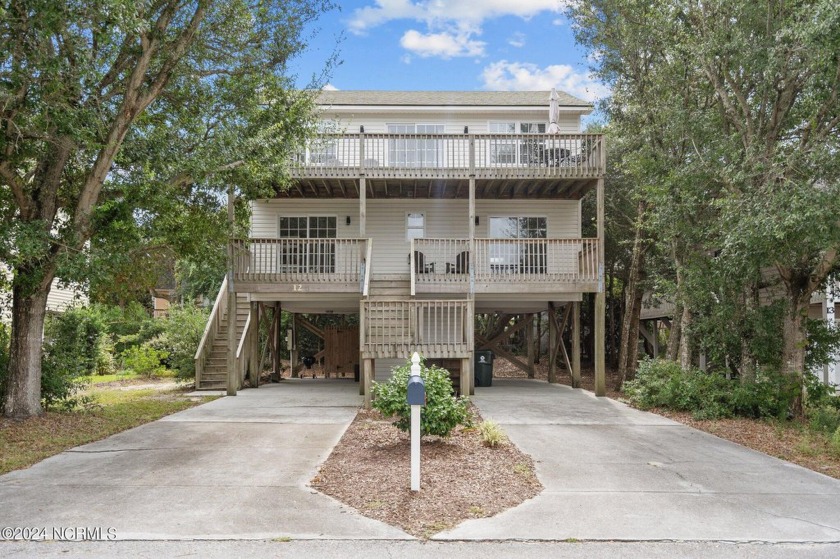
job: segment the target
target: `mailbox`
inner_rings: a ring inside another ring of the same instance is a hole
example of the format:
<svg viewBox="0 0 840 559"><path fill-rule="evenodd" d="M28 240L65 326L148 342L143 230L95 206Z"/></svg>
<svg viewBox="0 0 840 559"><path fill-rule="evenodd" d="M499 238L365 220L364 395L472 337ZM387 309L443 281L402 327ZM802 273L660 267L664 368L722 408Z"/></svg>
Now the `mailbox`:
<svg viewBox="0 0 840 559"><path fill-rule="evenodd" d="M407 387L407 403L410 405L417 405L424 406L426 402L425 384L422 378L418 375L412 375L409 379Z"/></svg>

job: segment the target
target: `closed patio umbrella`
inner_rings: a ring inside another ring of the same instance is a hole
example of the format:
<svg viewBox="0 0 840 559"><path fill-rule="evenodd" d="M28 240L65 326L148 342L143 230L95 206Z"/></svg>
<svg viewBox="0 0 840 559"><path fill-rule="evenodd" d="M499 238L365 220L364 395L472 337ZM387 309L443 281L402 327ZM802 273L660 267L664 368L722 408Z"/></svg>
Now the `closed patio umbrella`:
<svg viewBox="0 0 840 559"><path fill-rule="evenodd" d="M561 131L557 122L559 118L559 99L555 88L552 88L549 99L550 103L549 108L549 125L547 131L548 134L557 134Z"/></svg>

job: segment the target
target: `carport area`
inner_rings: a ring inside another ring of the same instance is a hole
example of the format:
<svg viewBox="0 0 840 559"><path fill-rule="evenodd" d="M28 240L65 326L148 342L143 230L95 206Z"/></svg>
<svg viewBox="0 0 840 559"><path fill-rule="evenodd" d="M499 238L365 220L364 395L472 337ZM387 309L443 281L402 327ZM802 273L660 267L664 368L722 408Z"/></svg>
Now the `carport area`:
<svg viewBox="0 0 840 559"><path fill-rule="evenodd" d="M238 396L222 398L102 440L67 451L26 469L0 477L0 526L103 528L113 528L118 539L180 540L185 539L269 539L274 537L341 539L408 539L402 531L365 517L306 486L352 420L361 403L357 384L350 379L289 380L239 392Z"/></svg>
<svg viewBox="0 0 840 559"><path fill-rule="evenodd" d="M650 413L639 411L607 398L597 398L590 392L533 380L493 379L493 387L477 388L473 400L485 418L501 424L513 443L535 459L537 475L546 488L538 497L489 519L469 520L434 539L477 540L489 539L562 540L689 540L793 542L840 542L840 481L757 452Z"/></svg>

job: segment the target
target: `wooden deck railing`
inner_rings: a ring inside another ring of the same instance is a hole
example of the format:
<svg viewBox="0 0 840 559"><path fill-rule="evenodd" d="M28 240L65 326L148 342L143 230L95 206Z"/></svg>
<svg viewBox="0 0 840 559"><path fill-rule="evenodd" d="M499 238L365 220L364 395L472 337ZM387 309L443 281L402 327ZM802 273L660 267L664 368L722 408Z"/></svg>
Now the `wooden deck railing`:
<svg viewBox="0 0 840 559"><path fill-rule="evenodd" d="M362 324L361 339L362 351L365 356L371 358L387 358L408 356L416 350L425 357L440 358L465 357L469 355L469 322L473 319L469 314L469 302L464 300L366 300L363 303L364 320Z"/></svg>
<svg viewBox="0 0 840 559"><path fill-rule="evenodd" d="M469 284L469 264L470 244L468 239L423 238L412 240L411 253L413 257L413 282L411 295L415 295L416 291L427 291L434 286L434 292L467 292Z"/></svg>
<svg viewBox="0 0 840 559"><path fill-rule="evenodd" d="M206 361L212 350L213 341L220 331L222 322L227 311L228 301L228 281L226 276L220 288L203 333L194 357L195 365L195 386L200 387L202 374L204 370Z"/></svg>
<svg viewBox="0 0 840 559"><path fill-rule="evenodd" d="M598 277L597 246L598 240L593 238L579 239L494 239L482 238L474 240L475 256L473 267L476 283L520 283L524 285L539 283L559 284L566 283L584 283L597 282Z"/></svg>
<svg viewBox="0 0 840 559"><path fill-rule="evenodd" d="M478 291L492 291L494 285L508 287L512 284L518 284L526 291L530 285L576 286L585 290L598 280L597 239L500 239L476 238L471 251L469 239L415 239L412 243L412 296L416 293L467 293L471 288L471 272L473 284Z"/></svg>
<svg viewBox="0 0 840 559"><path fill-rule="evenodd" d="M555 178L596 177L604 175L603 136L599 134L572 134L558 135L536 134L361 134L323 134L313 141L306 150L295 157L291 166L292 176L314 178L353 178L363 174L371 178L466 178L472 174L477 178L495 179L504 178Z"/></svg>
<svg viewBox="0 0 840 559"><path fill-rule="evenodd" d="M306 239L290 238L284 239L253 238L246 240L236 240L231 243L234 282L257 283L324 284L353 284L358 291L363 289L362 263L369 271L370 263L366 261L368 253L366 245L369 241L365 239L330 238L326 239Z"/></svg>

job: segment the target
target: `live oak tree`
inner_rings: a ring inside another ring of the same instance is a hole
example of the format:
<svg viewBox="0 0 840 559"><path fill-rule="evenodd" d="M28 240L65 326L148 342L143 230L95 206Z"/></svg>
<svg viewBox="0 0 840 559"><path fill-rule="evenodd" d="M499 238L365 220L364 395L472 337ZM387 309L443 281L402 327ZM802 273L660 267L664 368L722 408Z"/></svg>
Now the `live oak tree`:
<svg viewBox="0 0 840 559"><path fill-rule="evenodd" d="M305 47L309 25L331 5L327 0L124 0L46 1L3 0L0 4L0 259L11 269L12 315L9 374L3 413L11 417L26 417L40 413L41 350L46 300L54 277L81 280L109 265L108 253L137 248L137 228L145 228L178 250L199 250L203 232L215 226L205 211L219 206L219 194L231 184L251 195L283 184L285 160L311 129L312 94L295 90L287 74L287 62Z"/></svg>
<svg viewBox="0 0 840 559"><path fill-rule="evenodd" d="M722 356L737 362L749 377L761 332L753 326L762 313L757 296L762 289L783 306L779 366L787 374L802 375L805 370L807 309L812 294L837 267L840 244L840 104L840 14L831 0L776 1L730 0L655 2L632 0L580 0L572 9L581 40L597 54L602 74L614 84L639 84L637 58L646 57L650 88L620 89L611 102L615 110L627 112L621 105L655 107L654 118L638 118L618 132L645 139L645 146L633 160L657 179L641 185L652 212L649 222L656 233L660 252L672 251L679 286L677 300L684 308L683 330L699 332L690 322L699 314L718 331L728 329L740 339L741 350ZM667 161L677 148L684 151L666 167L651 166L650 161ZM657 144L646 141L659 133L666 140ZM771 275L779 279L781 291L773 291Z"/></svg>

